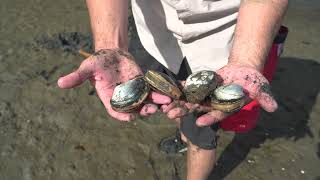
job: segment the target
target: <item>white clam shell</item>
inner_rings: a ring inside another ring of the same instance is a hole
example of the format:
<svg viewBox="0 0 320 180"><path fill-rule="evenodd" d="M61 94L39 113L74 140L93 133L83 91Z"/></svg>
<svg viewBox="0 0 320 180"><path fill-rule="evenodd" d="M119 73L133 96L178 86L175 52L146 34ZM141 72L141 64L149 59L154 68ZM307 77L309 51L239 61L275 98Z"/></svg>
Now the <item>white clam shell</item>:
<svg viewBox="0 0 320 180"><path fill-rule="evenodd" d="M220 100L227 101L237 100L243 98L245 95L243 91L243 89L240 85L234 84L231 84L227 85L221 86L216 89L215 88L214 94L216 98L216 99Z"/></svg>
<svg viewBox="0 0 320 180"><path fill-rule="evenodd" d="M214 71L203 70L203 71L196 72L188 76L186 80L185 85L183 90L186 98L188 102L195 103L199 103L202 101L216 88L217 84L216 80L215 73Z"/></svg>
<svg viewBox="0 0 320 180"><path fill-rule="evenodd" d="M208 82L214 81L215 75L214 71L210 71L204 70L202 71L196 72L188 76L187 80L186 78L185 86L193 85L196 86L200 87L202 85L208 84Z"/></svg>

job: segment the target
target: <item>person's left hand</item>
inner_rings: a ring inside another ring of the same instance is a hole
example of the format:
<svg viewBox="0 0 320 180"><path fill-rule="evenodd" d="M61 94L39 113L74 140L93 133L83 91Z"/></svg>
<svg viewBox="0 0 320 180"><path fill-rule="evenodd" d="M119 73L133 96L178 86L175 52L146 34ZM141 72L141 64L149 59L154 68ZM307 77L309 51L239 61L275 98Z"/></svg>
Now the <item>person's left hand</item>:
<svg viewBox="0 0 320 180"><path fill-rule="evenodd" d="M274 98L273 98L268 80L256 69L252 67L247 65L235 64L230 63L225 66L217 71L216 71L222 84L227 84L234 83L242 86L247 96L251 99L255 99L259 103L262 108L268 112L273 112L277 109L278 105ZM198 104L193 104L187 103L183 101L177 101L170 104L162 106L162 110L166 113L170 119L179 119L187 113L194 110L208 112L198 118L196 122L198 126L208 126L214 123L221 121L231 114L216 110L207 111L211 108L208 106L202 106Z"/></svg>

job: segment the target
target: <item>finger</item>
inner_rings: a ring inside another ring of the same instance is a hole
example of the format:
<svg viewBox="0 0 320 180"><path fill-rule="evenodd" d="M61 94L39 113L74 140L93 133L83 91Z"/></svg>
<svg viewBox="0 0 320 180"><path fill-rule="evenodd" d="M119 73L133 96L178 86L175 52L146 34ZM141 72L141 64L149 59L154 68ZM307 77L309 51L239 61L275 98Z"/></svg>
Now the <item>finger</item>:
<svg viewBox="0 0 320 180"><path fill-rule="evenodd" d="M158 104L170 104L171 102L171 98L167 96L152 91L149 95L149 98L153 103Z"/></svg>
<svg viewBox="0 0 320 180"><path fill-rule="evenodd" d="M193 110L199 107L200 105L199 104L187 103L189 102L185 103L185 107L190 110Z"/></svg>
<svg viewBox="0 0 320 180"><path fill-rule="evenodd" d="M94 65L93 64L94 62L88 59L84 61L83 62L79 68L75 71L63 77L59 78L58 83L57 83L60 88L66 89L75 87L81 84L92 76L93 72Z"/></svg>
<svg viewBox="0 0 320 180"><path fill-rule="evenodd" d="M199 104L185 103L185 107L190 111L187 112L195 112L193 111L200 112L208 112L212 111L212 107L211 106L201 105Z"/></svg>
<svg viewBox="0 0 320 180"><path fill-rule="evenodd" d="M178 107L171 109L167 114L168 118L172 119L176 119L181 117L185 115L186 114L186 110L182 108Z"/></svg>
<svg viewBox="0 0 320 180"><path fill-rule="evenodd" d="M162 112L166 113L170 111L172 109L176 107L184 107L184 106L186 102L184 101L176 100L172 102L168 105L162 105L161 108Z"/></svg>
<svg viewBox="0 0 320 180"><path fill-rule="evenodd" d="M204 126L208 126L213 124L222 120L226 117L227 117L227 114L226 114L221 111L212 111L208 113L199 117L196 122L197 126L201 126L200 127Z"/></svg>
<svg viewBox="0 0 320 180"><path fill-rule="evenodd" d="M116 119L120 120L121 121L129 121L133 119L134 119L134 115L131 113L126 113L118 112L112 109L110 102L111 96L113 91L112 89L99 87L96 86L97 93L100 99L104 105L109 115Z"/></svg>
<svg viewBox="0 0 320 180"><path fill-rule="evenodd" d="M164 111L165 110L167 109L169 105L161 105L160 109L163 113Z"/></svg>
<svg viewBox="0 0 320 180"><path fill-rule="evenodd" d="M157 110L158 109L156 105L154 104L145 104L141 109L140 111L140 115L145 116L147 116L155 113Z"/></svg>
<svg viewBox="0 0 320 180"><path fill-rule="evenodd" d="M58 86L61 88L66 89L75 87L81 84L86 80L84 79L82 79L79 74L78 71L74 71L76 72L73 72L63 77L59 78L58 82Z"/></svg>
<svg viewBox="0 0 320 180"><path fill-rule="evenodd" d="M198 107L195 109L195 111L200 112L211 112L212 111L212 107L210 106L204 106L202 105Z"/></svg>
<svg viewBox="0 0 320 180"><path fill-rule="evenodd" d="M270 85L269 84L265 84L261 86L258 94L256 98L260 105L265 111L270 112L274 112L278 107L278 105L272 94Z"/></svg>
<svg viewBox="0 0 320 180"><path fill-rule="evenodd" d="M161 108L162 112L167 113L172 109L176 107L177 106L177 102L172 102L168 105L162 105Z"/></svg>
<svg viewBox="0 0 320 180"><path fill-rule="evenodd" d="M188 112L193 112L198 108L201 106L199 104L185 103L185 105L184 105L188 110Z"/></svg>

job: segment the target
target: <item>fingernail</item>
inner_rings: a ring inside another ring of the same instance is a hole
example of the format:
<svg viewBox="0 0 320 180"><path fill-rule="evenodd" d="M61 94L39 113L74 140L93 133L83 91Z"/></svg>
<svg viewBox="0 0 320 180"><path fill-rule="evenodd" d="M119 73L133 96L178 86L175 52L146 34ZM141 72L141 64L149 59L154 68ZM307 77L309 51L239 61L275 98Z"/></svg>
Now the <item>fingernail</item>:
<svg viewBox="0 0 320 180"><path fill-rule="evenodd" d="M61 87L62 87L62 82L63 84L62 78L59 78L57 82L58 86Z"/></svg>
<svg viewBox="0 0 320 180"><path fill-rule="evenodd" d="M278 105L276 101L274 101L272 107L270 111L273 112L274 112L278 109Z"/></svg>

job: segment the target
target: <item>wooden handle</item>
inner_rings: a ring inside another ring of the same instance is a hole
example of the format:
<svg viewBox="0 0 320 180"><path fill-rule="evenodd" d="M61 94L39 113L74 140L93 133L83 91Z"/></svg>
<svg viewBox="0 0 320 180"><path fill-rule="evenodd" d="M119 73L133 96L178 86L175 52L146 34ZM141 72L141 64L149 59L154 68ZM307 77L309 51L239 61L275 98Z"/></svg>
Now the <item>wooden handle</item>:
<svg viewBox="0 0 320 180"><path fill-rule="evenodd" d="M93 55L81 49L78 51L79 54L86 58L91 57L89 56Z"/></svg>

